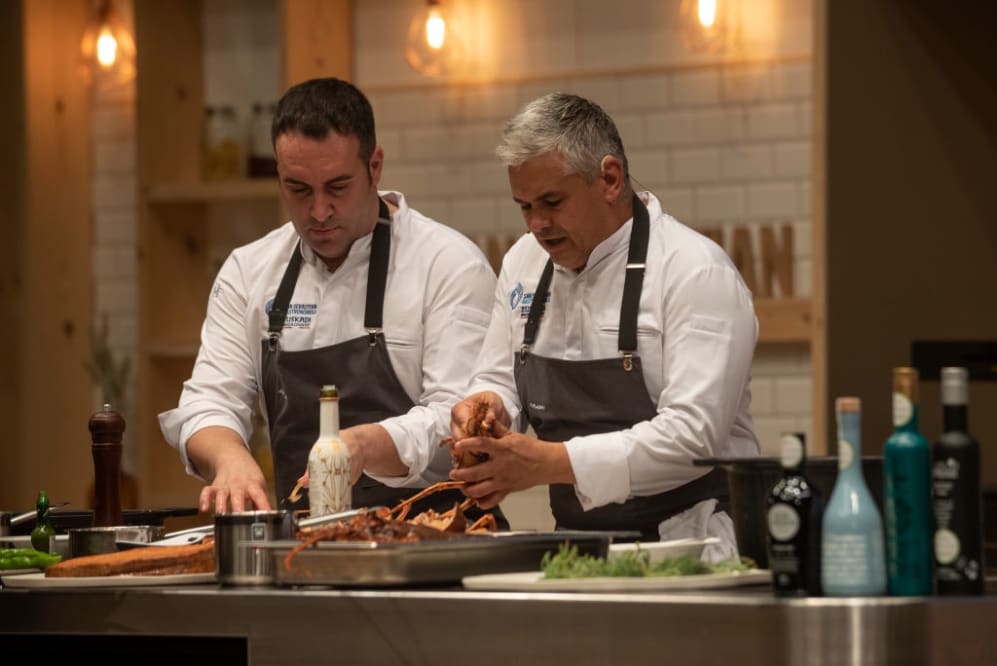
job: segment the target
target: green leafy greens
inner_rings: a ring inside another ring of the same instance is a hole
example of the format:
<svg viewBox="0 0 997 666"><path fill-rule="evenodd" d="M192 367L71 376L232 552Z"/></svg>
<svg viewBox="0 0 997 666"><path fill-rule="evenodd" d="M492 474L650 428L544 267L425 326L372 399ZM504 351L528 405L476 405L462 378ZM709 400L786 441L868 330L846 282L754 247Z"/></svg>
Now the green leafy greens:
<svg viewBox="0 0 997 666"><path fill-rule="evenodd" d="M744 557L713 564L703 562L697 557L689 555L667 558L651 565L648 553L639 549L611 555L606 558L597 557L587 554L579 554L577 546L561 543L556 554L549 551L544 555L541 564L545 579L570 578L605 577L679 576L737 572L752 570L757 565L749 558Z"/></svg>

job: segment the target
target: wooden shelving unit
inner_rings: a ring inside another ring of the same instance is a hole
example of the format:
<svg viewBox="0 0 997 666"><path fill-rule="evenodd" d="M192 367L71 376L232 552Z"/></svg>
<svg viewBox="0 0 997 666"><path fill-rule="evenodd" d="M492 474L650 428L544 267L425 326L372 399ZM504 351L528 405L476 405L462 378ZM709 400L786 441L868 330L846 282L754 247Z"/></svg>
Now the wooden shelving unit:
<svg viewBox="0 0 997 666"><path fill-rule="evenodd" d="M755 311L759 324L759 343L794 343L809 344L813 334L812 304L810 299L789 298L787 299L756 299L754 303Z"/></svg>
<svg viewBox="0 0 997 666"><path fill-rule="evenodd" d="M135 429L142 456L138 476L140 501L143 506L192 506L197 500L202 483L186 475L175 451L165 443L159 429L157 414L176 406L183 383L189 376L199 347L199 333L215 269L212 243L228 237L211 226L218 223L218 207L237 202L278 204L280 198L275 179L198 182L204 98L203 6L201 0L135 0L134 10L138 60L137 109L140 315L138 423ZM295 82L321 75L352 78L352 3L348 0L274 0L283 66L280 90ZM240 224L236 217L222 224Z"/></svg>

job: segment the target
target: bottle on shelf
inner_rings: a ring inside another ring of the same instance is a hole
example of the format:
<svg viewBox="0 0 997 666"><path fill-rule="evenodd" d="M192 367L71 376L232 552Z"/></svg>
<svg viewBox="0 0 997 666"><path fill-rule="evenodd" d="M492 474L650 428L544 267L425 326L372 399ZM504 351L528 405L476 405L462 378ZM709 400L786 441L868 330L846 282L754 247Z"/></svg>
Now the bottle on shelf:
<svg viewBox="0 0 997 666"><path fill-rule="evenodd" d="M273 177L277 175L277 167L271 140L271 125L277 104L257 102L252 107L253 111L251 123L247 170L250 178L260 178Z"/></svg>
<svg viewBox="0 0 997 666"><path fill-rule="evenodd" d="M781 464L785 474L772 488L767 498L768 560L772 571L775 596L820 596L820 541L823 506L819 490L808 481L805 475L805 433L784 433L781 438Z"/></svg>
<svg viewBox="0 0 997 666"><path fill-rule="evenodd" d="M320 390L319 405L320 413L318 438L311 449L308 460L310 516L319 516L351 509L351 462L349 453L345 444L339 437L339 421L338 392L335 386L325 384Z"/></svg>
<svg viewBox="0 0 997 666"><path fill-rule="evenodd" d="M228 104L216 107L209 106L205 108L202 155L202 179L206 181L236 179L244 176L244 138L235 108Z"/></svg>
<svg viewBox="0 0 997 666"><path fill-rule="evenodd" d="M931 595L933 582L932 563L931 468L931 453L929 444L919 431L918 384L919 377L916 368L898 367L893 369L893 417L894 431L884 445L884 509L886 530L888 590L891 595L902 596Z"/></svg>
<svg viewBox="0 0 997 666"><path fill-rule="evenodd" d="M45 490L41 490L37 496L36 505L36 518L35 525L30 536L30 541L33 549L41 552L50 553L54 552L54 538L56 533L54 527L52 526L49 513L50 507L49 499Z"/></svg>
<svg viewBox="0 0 997 666"><path fill-rule="evenodd" d="M838 476L824 513L822 525L821 582L823 593L827 596L876 596L886 592L886 579L882 521L880 513L863 477L860 434L861 402L858 397L841 397L836 400L836 410L838 437Z"/></svg>
<svg viewBox="0 0 997 666"><path fill-rule="evenodd" d="M941 595L978 595L984 592L984 568L982 538L982 501L980 479L980 456L979 443L968 433L968 371L961 367L946 367L941 369L941 394L943 406L943 431L932 451L932 506L934 517L934 569L937 593Z"/></svg>

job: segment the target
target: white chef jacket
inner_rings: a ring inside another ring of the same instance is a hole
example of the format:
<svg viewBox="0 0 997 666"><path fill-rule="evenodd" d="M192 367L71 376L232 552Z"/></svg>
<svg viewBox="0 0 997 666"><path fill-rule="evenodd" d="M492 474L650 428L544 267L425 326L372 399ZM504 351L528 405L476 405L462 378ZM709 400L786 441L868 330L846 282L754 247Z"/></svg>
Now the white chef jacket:
<svg viewBox="0 0 997 666"><path fill-rule="evenodd" d="M401 192L382 192L380 196L398 207L391 224L391 247L383 313L383 330L391 363L402 387L416 405L408 412L379 422L391 435L402 462L410 467L408 477L373 477L390 486L422 486L446 478L450 465L449 451L437 444L449 434L450 407L467 393L469 373L487 327L495 275L483 254L467 237L409 208ZM185 381L178 408L159 414L160 427L166 440L177 449L189 474L198 475L187 455L186 442L195 432L209 426L226 426L249 442L252 411L261 396L261 341L268 333L267 307L273 300L299 236L290 221L264 237L232 252L216 276L201 333L201 345L191 378ZM366 334L363 324L372 233L354 242L343 264L334 273L303 243L303 260L280 342L282 351L308 350L337 344Z"/></svg>
<svg viewBox="0 0 997 666"><path fill-rule="evenodd" d="M657 416L625 430L571 438L565 444L576 480L575 489L583 510L667 491L703 475L708 470L691 464L698 457L758 455L750 409L749 374L758 331L751 295L727 254L717 244L663 212L660 203L651 193L640 193L649 213L649 244L637 323L638 352L649 397L657 406ZM619 319L632 219L594 249L584 269L578 272L555 266L549 299L532 352L544 357L574 361L619 357L618 344ZM514 358L521 348L529 307L548 255L529 233L520 238L504 257L484 346L476 362L471 391L493 390L501 396L515 425L522 411L514 377Z"/></svg>

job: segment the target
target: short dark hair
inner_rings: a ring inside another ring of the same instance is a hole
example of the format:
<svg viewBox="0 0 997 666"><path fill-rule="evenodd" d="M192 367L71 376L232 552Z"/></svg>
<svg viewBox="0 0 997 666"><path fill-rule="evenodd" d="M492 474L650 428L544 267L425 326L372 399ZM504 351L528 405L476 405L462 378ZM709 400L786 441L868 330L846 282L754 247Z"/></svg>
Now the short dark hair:
<svg viewBox="0 0 997 666"><path fill-rule="evenodd" d="M307 80L289 88L279 101L271 126L271 136L273 145L282 134L296 132L310 138L322 140L331 132L346 136L356 136L359 142L360 157L365 163L369 160L376 146L375 122L372 108L366 96L357 88L348 82L335 78L330 77Z"/></svg>

